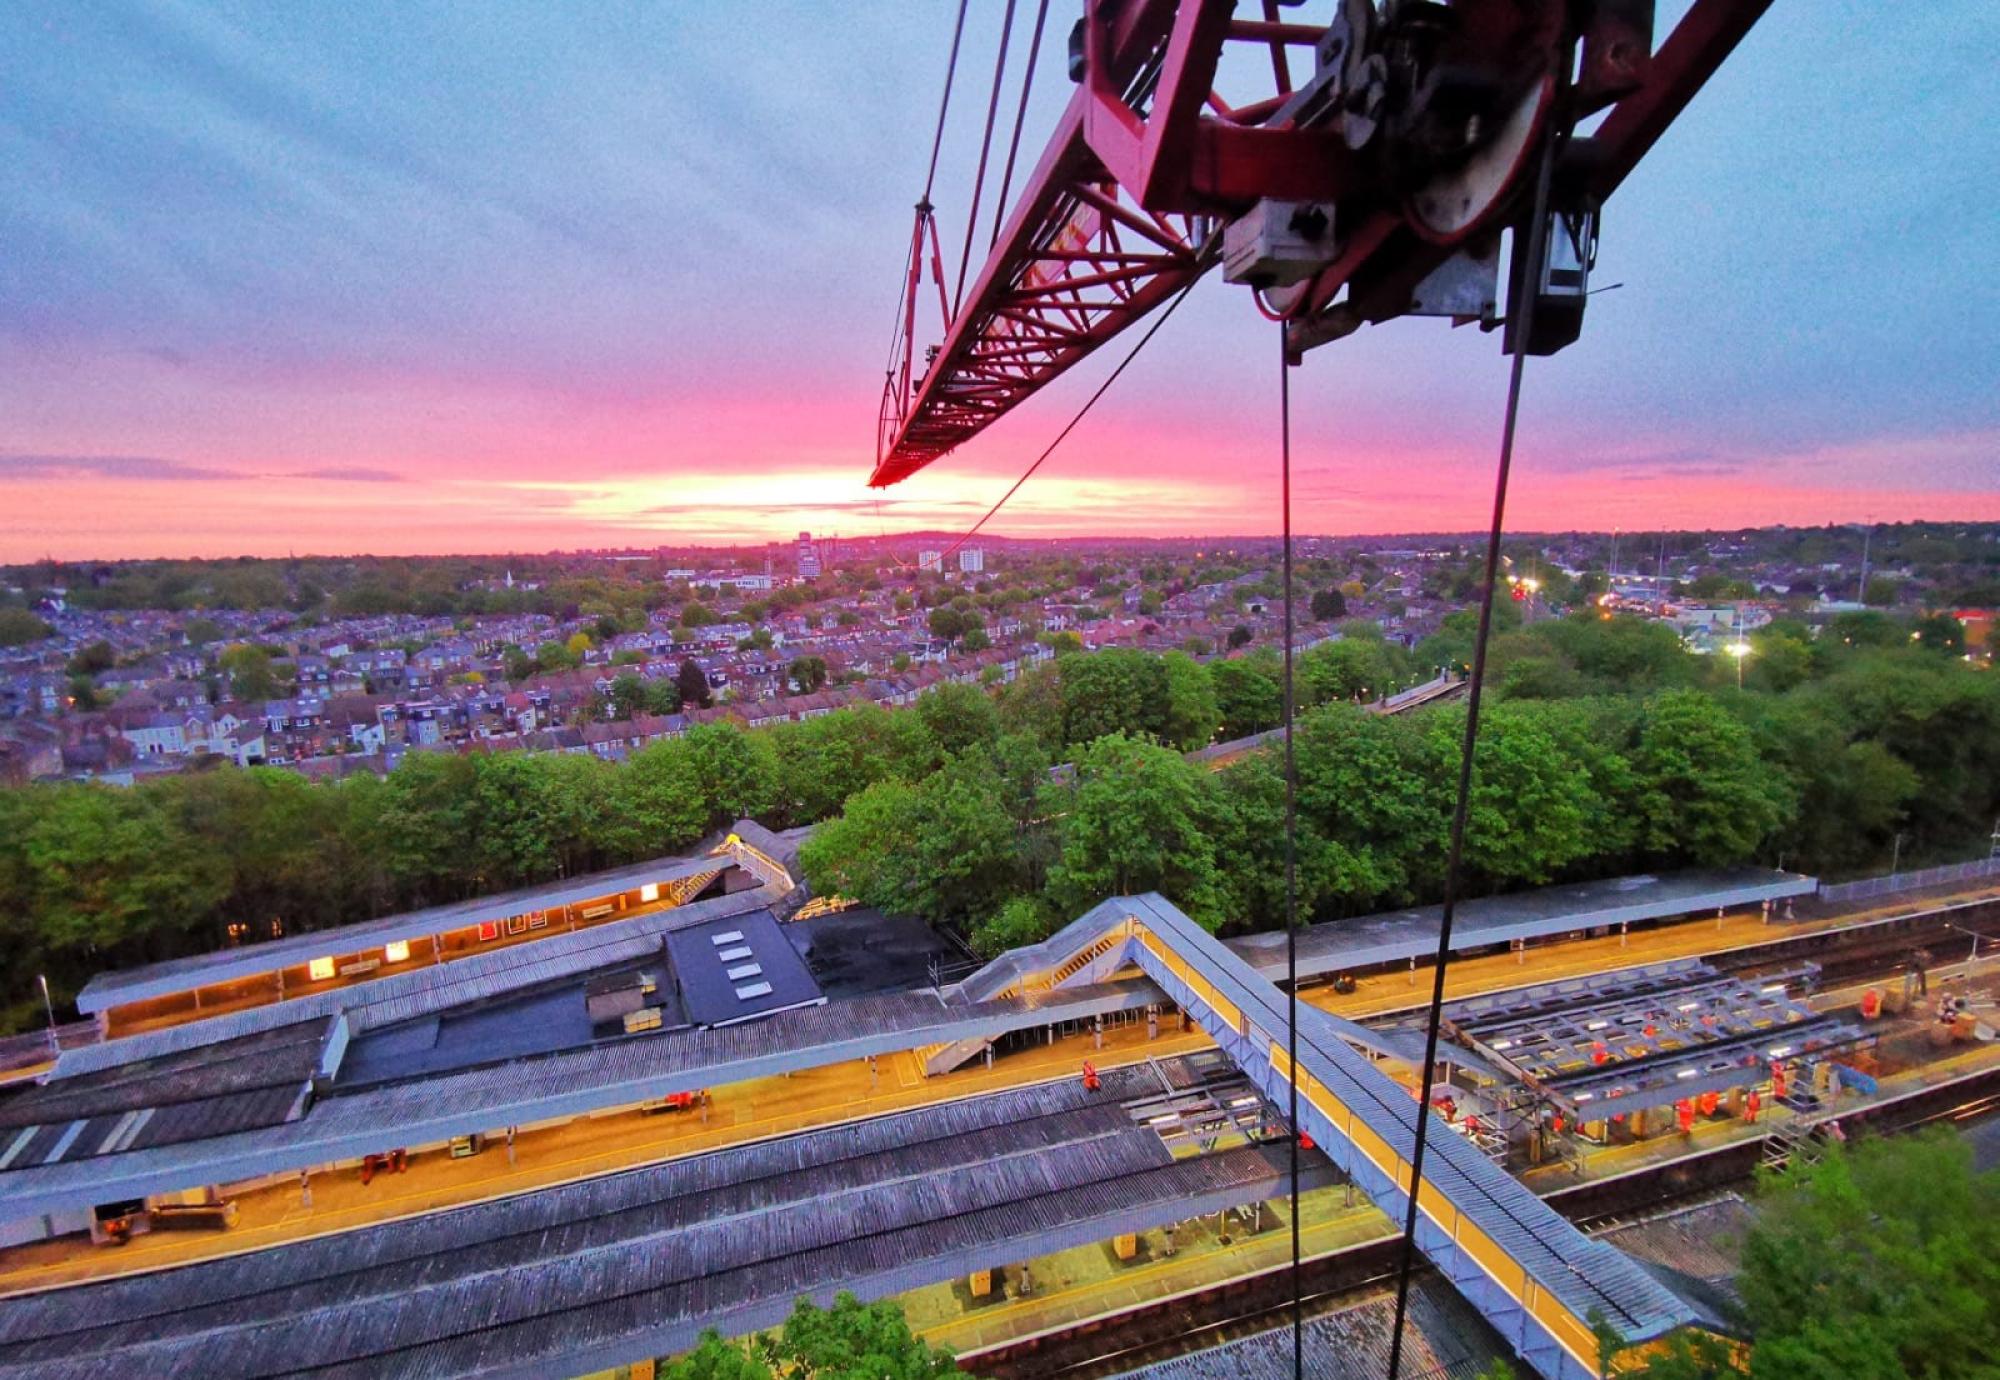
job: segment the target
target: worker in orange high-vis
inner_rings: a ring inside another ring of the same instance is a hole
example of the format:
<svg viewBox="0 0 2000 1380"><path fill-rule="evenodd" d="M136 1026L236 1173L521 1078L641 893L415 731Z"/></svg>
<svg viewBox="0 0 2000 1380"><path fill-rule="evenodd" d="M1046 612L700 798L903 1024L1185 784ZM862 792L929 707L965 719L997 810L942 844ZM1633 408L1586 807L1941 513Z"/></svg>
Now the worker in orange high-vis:
<svg viewBox="0 0 2000 1380"><path fill-rule="evenodd" d="M1101 1081L1093 1062L1085 1061L1082 1067L1082 1076L1083 1086L1088 1090L1095 1091L1101 1089Z"/></svg>
<svg viewBox="0 0 2000 1380"><path fill-rule="evenodd" d="M1758 1091L1753 1088L1748 1091L1745 1106L1745 1121L1749 1123L1756 1123L1761 1110L1762 1100Z"/></svg>
<svg viewBox="0 0 2000 1380"><path fill-rule="evenodd" d="M1691 1136L1694 1122L1695 1106L1693 1100L1684 1098L1678 1101L1675 1106L1677 1123L1680 1131L1684 1136Z"/></svg>

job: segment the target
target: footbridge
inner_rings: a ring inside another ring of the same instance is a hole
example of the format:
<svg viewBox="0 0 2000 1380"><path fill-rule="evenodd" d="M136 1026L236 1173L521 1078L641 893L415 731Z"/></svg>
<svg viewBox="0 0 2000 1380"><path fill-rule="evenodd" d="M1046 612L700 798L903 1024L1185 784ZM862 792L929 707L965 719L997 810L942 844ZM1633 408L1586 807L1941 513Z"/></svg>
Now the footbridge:
<svg viewBox="0 0 2000 1380"><path fill-rule="evenodd" d="M1286 997L1251 965L1157 894L1109 900L1039 945L1010 953L964 983L967 994L988 998L1100 981L1131 966L1140 969L1210 1035L1267 1097L1282 1106L1296 1080L1301 1129L1394 1221L1406 1215L1419 1107L1412 1095L1354 1046L1373 1047L1377 1035L1306 1005L1297 1007L1296 1067L1288 1055ZM1417 1247L1538 1373L1552 1380L1587 1380L1600 1374L1594 1322L1601 1319L1632 1341L1650 1340L1696 1319L1692 1309L1617 1248L1589 1239L1439 1120L1431 1126L1418 1200Z"/></svg>

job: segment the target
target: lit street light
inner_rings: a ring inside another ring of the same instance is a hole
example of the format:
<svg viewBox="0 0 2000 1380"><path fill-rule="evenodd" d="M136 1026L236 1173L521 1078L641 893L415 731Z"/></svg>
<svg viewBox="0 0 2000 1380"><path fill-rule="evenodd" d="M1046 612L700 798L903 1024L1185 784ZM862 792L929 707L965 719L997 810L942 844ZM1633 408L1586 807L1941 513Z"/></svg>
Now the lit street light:
<svg viewBox="0 0 2000 1380"><path fill-rule="evenodd" d="M1728 646L1728 652L1735 659L1737 676L1737 689L1743 690L1743 672L1744 662L1753 650L1750 644L1743 640L1739 626L1737 640Z"/></svg>

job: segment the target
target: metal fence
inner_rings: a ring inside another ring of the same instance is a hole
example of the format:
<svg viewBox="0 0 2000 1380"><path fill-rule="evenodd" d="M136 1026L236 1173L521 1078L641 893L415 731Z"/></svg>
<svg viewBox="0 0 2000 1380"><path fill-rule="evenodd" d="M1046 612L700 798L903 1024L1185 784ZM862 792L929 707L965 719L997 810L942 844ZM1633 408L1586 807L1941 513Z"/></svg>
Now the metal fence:
<svg viewBox="0 0 2000 1380"><path fill-rule="evenodd" d="M1835 902L1858 900L1986 877L2000 877L2000 855L1989 858L1919 870L1895 872L1882 876L1833 885L1822 885L1819 894L1822 899Z"/></svg>

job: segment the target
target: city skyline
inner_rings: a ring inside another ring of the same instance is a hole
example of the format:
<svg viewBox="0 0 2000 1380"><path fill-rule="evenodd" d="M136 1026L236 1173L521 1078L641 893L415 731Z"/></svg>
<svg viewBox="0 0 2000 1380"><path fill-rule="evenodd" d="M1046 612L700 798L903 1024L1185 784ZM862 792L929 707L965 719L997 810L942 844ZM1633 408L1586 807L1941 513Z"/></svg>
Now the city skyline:
<svg viewBox="0 0 2000 1380"><path fill-rule="evenodd" d="M790 539L801 527L853 536L970 526L1066 420L1111 363L1093 360L951 459L883 494L866 490L881 346L949 37L950 14L874 4L830 24L812 7L779 8L754 46L723 7L627 12L583 25L528 11L502 27L442 13L362 8L335 21L249 9L80 11L26 5L2 15L0 231L16 247L0 274L0 560L351 553L412 554ZM1911 16L1913 42L1866 56L1846 42L1858 5L1774 11L1675 126L1610 209L1596 301L1579 347L1530 367L1510 527L1559 531L2000 517L2000 415L1990 387L1994 319L1950 265L1979 262L1992 233L1974 216L1982 158L1911 133L1946 127L1992 145L1979 31L2000 39L1993 12L1958 3ZM1210 281L995 524L995 536L1254 535L1276 529L1274 343L1241 291ZM1297 525L1338 535L1476 529L1486 506L1505 365L1493 337L1421 321L1380 326L1310 356L1294 377ZM1050 44L1024 143L1034 149L1067 91ZM943 166L965 178L979 134L972 116L952 125ZM938 188L948 238L967 191ZM990 62L990 35L968 31L967 63Z"/></svg>

